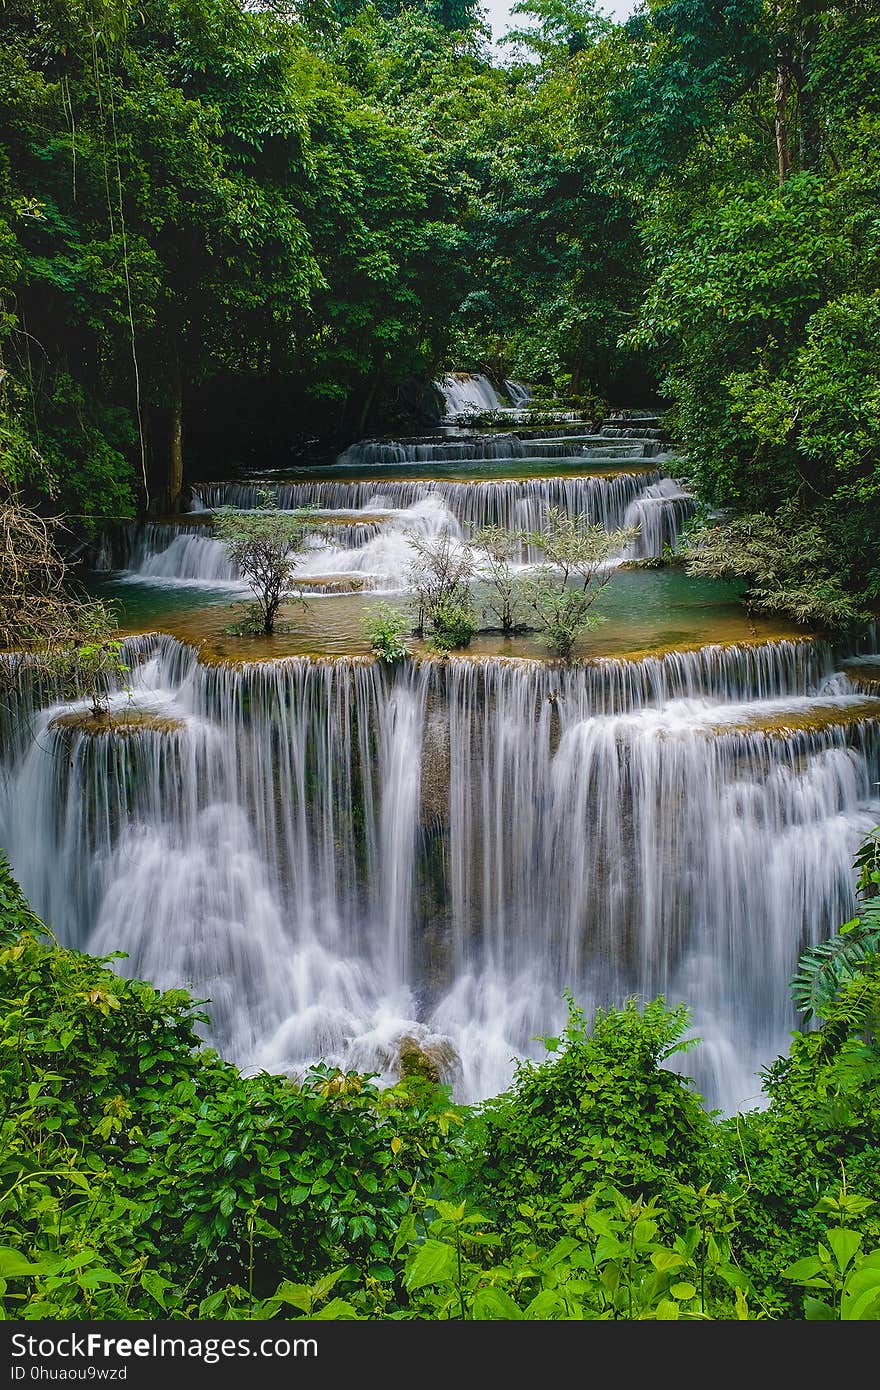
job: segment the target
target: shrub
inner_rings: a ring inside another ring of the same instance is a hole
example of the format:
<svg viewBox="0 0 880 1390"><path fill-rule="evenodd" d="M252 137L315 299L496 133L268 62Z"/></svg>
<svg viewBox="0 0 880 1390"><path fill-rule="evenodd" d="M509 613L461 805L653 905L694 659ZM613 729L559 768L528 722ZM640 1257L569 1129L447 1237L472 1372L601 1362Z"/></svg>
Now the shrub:
<svg viewBox="0 0 880 1390"><path fill-rule="evenodd" d="M471 609L455 603L445 602L434 607L431 613L431 628L429 644L432 648L443 651L466 647L470 644L478 629L477 622Z"/></svg>
<svg viewBox="0 0 880 1390"><path fill-rule="evenodd" d="M377 658L389 665L401 660L409 654L409 648L405 638L411 629L406 614L386 603L371 605L365 612L362 620L361 629Z"/></svg>
<svg viewBox="0 0 880 1390"><path fill-rule="evenodd" d="M485 1197L500 1210L514 1210L523 1197L581 1201L598 1183L611 1182L631 1197L667 1197L677 1181L698 1187L717 1174L711 1151L713 1125L687 1078L662 1066L663 1061L693 1044L681 1040L690 1019L684 1007L669 1008L661 997L641 1008L632 999L621 1009L599 1010L589 1034L583 1012L569 999L569 1020L561 1038L544 1039L551 1055L545 1063L521 1063L509 1092L485 1104L474 1139L485 1151L477 1171Z"/></svg>

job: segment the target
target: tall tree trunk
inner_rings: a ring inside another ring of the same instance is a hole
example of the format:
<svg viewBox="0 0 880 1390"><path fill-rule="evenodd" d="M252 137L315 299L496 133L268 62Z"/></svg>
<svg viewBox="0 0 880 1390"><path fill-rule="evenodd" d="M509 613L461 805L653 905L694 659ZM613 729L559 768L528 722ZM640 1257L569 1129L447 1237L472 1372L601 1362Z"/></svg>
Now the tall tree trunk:
<svg viewBox="0 0 880 1390"><path fill-rule="evenodd" d="M791 83L791 72L784 55L779 53L774 100L774 119L776 140L778 175L780 185L784 184L791 171L791 154L789 134L789 107Z"/></svg>
<svg viewBox="0 0 880 1390"><path fill-rule="evenodd" d="M172 395L168 483L169 511L175 513L179 511L183 484L183 386L182 367L179 354L175 354L172 365Z"/></svg>
<svg viewBox="0 0 880 1390"><path fill-rule="evenodd" d="M798 76L799 153L800 165L803 170L818 171L820 159L820 134L819 113L816 95L810 88L810 73L816 24L807 22L804 27Z"/></svg>
<svg viewBox="0 0 880 1390"><path fill-rule="evenodd" d="M369 385L366 397L359 417L358 432L360 436L363 436L369 417L379 382L379 372L376 370Z"/></svg>

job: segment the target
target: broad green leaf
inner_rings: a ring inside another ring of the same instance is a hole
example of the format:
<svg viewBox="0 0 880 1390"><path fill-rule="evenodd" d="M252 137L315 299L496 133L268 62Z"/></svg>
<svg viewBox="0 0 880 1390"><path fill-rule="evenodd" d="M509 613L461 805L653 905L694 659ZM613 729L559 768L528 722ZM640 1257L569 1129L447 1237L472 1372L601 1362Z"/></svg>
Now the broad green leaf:
<svg viewBox="0 0 880 1390"><path fill-rule="evenodd" d="M110 1285L120 1285L124 1282L122 1278L112 1270L105 1268L89 1268L79 1275L77 1281L82 1288L90 1289Z"/></svg>
<svg viewBox="0 0 880 1390"><path fill-rule="evenodd" d="M521 1320L522 1313L508 1293L496 1286L489 1286L478 1290L473 1299L472 1313L475 1320Z"/></svg>
<svg viewBox="0 0 880 1390"><path fill-rule="evenodd" d="M836 1320L836 1315L833 1308L825 1301L815 1297L807 1296L804 1300L804 1315L806 1320Z"/></svg>
<svg viewBox="0 0 880 1390"><path fill-rule="evenodd" d="M44 1266L40 1263L34 1263L10 1247L0 1247L0 1277L8 1278L16 1278L34 1276L44 1272Z"/></svg>
<svg viewBox="0 0 880 1390"><path fill-rule="evenodd" d="M841 1320L878 1320L878 1314L875 1306L880 1300L880 1268L862 1265L851 1273L846 1282L841 1301Z"/></svg>
<svg viewBox="0 0 880 1390"><path fill-rule="evenodd" d="M658 1272L671 1272L679 1268L687 1262L684 1257L672 1251L666 1250L658 1250L651 1253L651 1263Z"/></svg>
<svg viewBox="0 0 880 1390"><path fill-rule="evenodd" d="M309 1312L312 1306L313 1298L311 1289L304 1285L291 1283L290 1281L283 1281L274 1292L272 1298L299 1308L302 1312Z"/></svg>
<svg viewBox="0 0 880 1390"><path fill-rule="evenodd" d="M399 1227L392 1247L392 1255L397 1255L404 1245L408 1244L415 1238L415 1219L411 1213L404 1218Z"/></svg>
<svg viewBox="0 0 880 1390"><path fill-rule="evenodd" d="M166 1307L165 1290L170 1286L167 1280L154 1271L146 1270L141 1277L141 1284L147 1292L164 1311Z"/></svg>
<svg viewBox="0 0 880 1390"><path fill-rule="evenodd" d="M696 1289L694 1285L686 1281L682 1281L671 1286L669 1291L674 1299L682 1301L687 1301L694 1297L696 1293Z"/></svg>
<svg viewBox="0 0 880 1390"><path fill-rule="evenodd" d="M813 1283L816 1278L825 1267L823 1261L817 1257L811 1256L800 1259L780 1272L782 1278L798 1283ZM826 1285L828 1281L820 1280L821 1285Z"/></svg>
<svg viewBox="0 0 880 1390"><path fill-rule="evenodd" d="M522 1317L527 1320L549 1320L556 1314L565 1311L565 1304L557 1290L546 1289L540 1291L524 1309Z"/></svg>
<svg viewBox="0 0 880 1390"><path fill-rule="evenodd" d="M342 1298L334 1298L319 1311L312 1315L319 1320L359 1320L357 1312L351 1304Z"/></svg>
<svg viewBox="0 0 880 1390"><path fill-rule="evenodd" d="M861 1244L862 1236L857 1232L849 1229L839 1228L832 1228L826 1232L826 1239L833 1252L839 1268L842 1273L848 1268Z"/></svg>
<svg viewBox="0 0 880 1390"><path fill-rule="evenodd" d="M404 1283L411 1292L430 1285L448 1283L455 1279L457 1270L456 1252L452 1245L428 1238L416 1251L408 1263Z"/></svg>
<svg viewBox="0 0 880 1390"><path fill-rule="evenodd" d="M345 1268L343 1267L324 1276L316 1283L312 1287L312 1293L315 1300L326 1297L345 1272Z"/></svg>

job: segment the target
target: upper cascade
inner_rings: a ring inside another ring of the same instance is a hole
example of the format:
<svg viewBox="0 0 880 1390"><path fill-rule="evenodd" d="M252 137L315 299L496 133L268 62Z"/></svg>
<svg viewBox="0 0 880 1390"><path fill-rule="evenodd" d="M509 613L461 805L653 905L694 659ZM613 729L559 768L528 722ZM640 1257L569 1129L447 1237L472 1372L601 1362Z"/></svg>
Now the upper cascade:
<svg viewBox="0 0 880 1390"><path fill-rule="evenodd" d="M488 377L482 373L450 372L435 383L445 402L445 418L450 420L463 415L525 408L532 397L531 388L523 383L511 380L504 380L506 398L502 397Z"/></svg>
<svg viewBox="0 0 880 1390"><path fill-rule="evenodd" d="M361 469L371 467L393 467L410 464L553 459L608 459L653 457L656 451L653 440L616 437L611 441L604 435L570 435L553 438L520 438L518 434L504 433L451 439L429 438L405 440L364 440L351 445L338 457L337 466Z"/></svg>

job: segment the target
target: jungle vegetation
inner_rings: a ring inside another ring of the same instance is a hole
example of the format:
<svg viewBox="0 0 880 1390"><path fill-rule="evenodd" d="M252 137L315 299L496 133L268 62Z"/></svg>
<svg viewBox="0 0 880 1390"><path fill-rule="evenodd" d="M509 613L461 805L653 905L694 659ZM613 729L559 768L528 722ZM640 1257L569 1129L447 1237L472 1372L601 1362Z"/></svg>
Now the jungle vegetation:
<svg viewBox="0 0 880 1390"><path fill-rule="evenodd" d="M336 446L367 433L424 426L437 410L430 379L451 366L533 381L540 401L566 401L599 415L610 404L659 404L703 509L690 549L697 568L745 578L756 605L834 628L875 612L879 589L880 336L878 10L875 1L647 0L625 25L602 19L590 0L522 0L519 35L495 56L475 4L437 0L289 4L284 0L6 0L0 11L0 468L5 489L62 514L77 538L146 507L175 510L201 468Z"/></svg>

